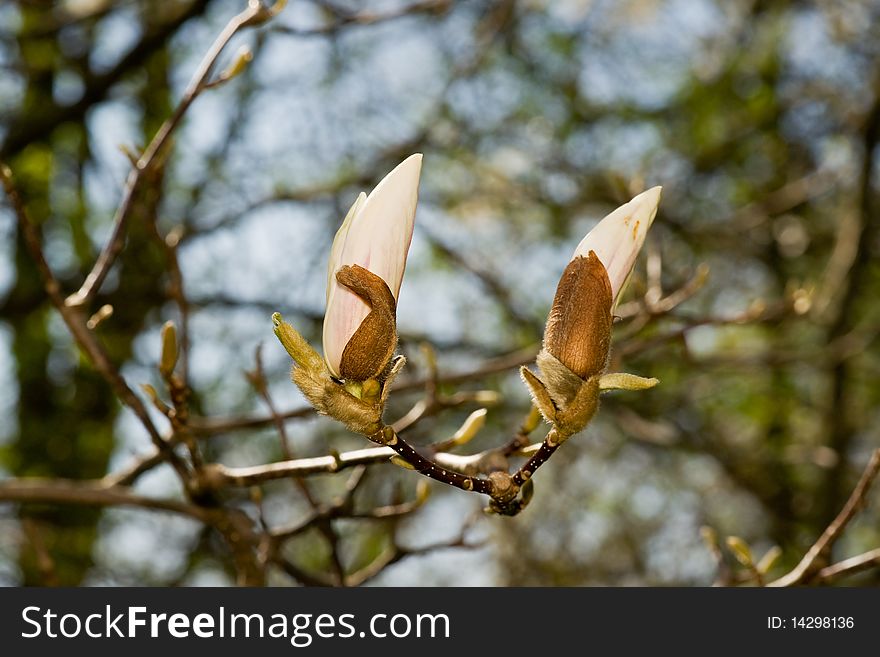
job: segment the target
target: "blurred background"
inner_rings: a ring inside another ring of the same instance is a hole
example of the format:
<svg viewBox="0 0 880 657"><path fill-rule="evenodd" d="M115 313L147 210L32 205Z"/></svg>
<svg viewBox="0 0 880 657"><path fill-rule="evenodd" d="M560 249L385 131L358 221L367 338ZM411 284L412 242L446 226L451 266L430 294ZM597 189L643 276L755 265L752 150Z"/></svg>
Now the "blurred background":
<svg viewBox="0 0 880 657"><path fill-rule="evenodd" d="M441 395L490 390L486 427L461 453L502 445L518 430L530 404L515 367L491 368L496 359L537 347L559 275L579 240L607 212L649 186L663 185L661 208L618 314L611 367L661 379L653 391L608 394L595 421L536 474L532 505L515 519L484 515L485 499L432 482L424 505L386 518L341 518L297 532L282 548L293 569L269 571L270 584L302 583L296 571L385 585L704 585L736 582L740 569L722 543L731 534L748 542L757 558L776 545L783 551L769 575L790 571L842 506L880 438L880 304L880 166L880 1L803 0L293 0L277 19L236 36L218 62L222 70L246 44L255 56L239 76L200 95L176 133L168 158L138 200L125 249L89 311L113 305L96 332L132 387L163 384L156 367L162 322L179 319L166 249L147 226L174 237L189 311L191 413L210 428L199 435L206 459L237 467L284 459L275 426L232 421L267 416L266 403L247 378L259 345L273 405L284 412L304 407L289 377L289 359L273 336L269 315L276 310L319 346L329 244L349 205L411 152L425 153L416 230L398 306L405 383L425 378L434 348ZM245 0L4 0L0 5L0 154L13 170L65 294L77 290L107 238L131 161L170 113L212 41ZM151 451L143 427L81 354L45 294L8 207L0 203L0 477L101 478ZM142 509L0 504L0 584L232 585L234 566L222 542L198 521ZM230 491L224 501L273 526L301 522L311 511L302 491L281 480L254 490ZM328 420L301 413L284 423L293 452L301 458L366 447L369 443ZM420 476L387 463L368 467L354 497L359 509L413 499ZM467 401L424 418L406 434L415 445L446 439L479 404ZM877 505L862 512L835 547L836 560L880 547ZM161 463L132 484L143 496L182 497L180 481ZM350 481L348 472L309 478L316 499L332 500ZM420 385L393 395L387 417L399 419L425 395ZM878 584L877 568L840 580L843 584Z"/></svg>

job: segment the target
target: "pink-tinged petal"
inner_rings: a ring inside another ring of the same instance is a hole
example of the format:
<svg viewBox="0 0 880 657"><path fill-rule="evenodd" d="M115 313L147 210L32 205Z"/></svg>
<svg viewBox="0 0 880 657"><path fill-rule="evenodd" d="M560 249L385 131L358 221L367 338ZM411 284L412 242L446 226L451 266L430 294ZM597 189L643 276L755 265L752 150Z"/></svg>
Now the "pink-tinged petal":
<svg viewBox="0 0 880 657"><path fill-rule="evenodd" d="M383 279L397 300L399 294L414 226L422 154L413 154L386 175L363 202L358 199L338 232L331 250L328 272L327 308L324 321L323 339L325 358L332 373L339 377L339 365L346 345L369 312L369 306L356 295L336 281L335 274L342 265L360 265Z"/></svg>
<svg viewBox="0 0 880 657"><path fill-rule="evenodd" d="M328 276L326 294L328 305L331 292L335 286L333 285L335 273L344 263L340 262L343 247L352 221L363 206L367 198L366 193L361 192L354 203L349 210L335 236L331 248L330 255L328 261Z"/></svg>
<svg viewBox="0 0 880 657"><path fill-rule="evenodd" d="M660 199L662 188L658 186L643 192L602 219L579 244L573 256L588 256L591 250L595 253L606 269L612 288L612 293L615 304L623 289L644 242L647 233L656 215Z"/></svg>

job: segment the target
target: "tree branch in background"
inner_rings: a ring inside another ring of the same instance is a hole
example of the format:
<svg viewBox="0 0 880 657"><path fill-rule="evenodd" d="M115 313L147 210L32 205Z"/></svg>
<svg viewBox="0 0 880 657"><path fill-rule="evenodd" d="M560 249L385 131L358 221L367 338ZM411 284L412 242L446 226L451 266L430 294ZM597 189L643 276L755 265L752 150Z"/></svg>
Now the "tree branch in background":
<svg viewBox="0 0 880 657"><path fill-rule="evenodd" d="M215 40L202 60L172 115L165 121L143 153L137 160L126 181L122 199L114 216L112 233L87 277L78 291L67 297L65 303L70 306L87 306L97 293L124 244L126 225L139 189L149 171L158 164L171 136L194 101L211 84L209 78L220 55L231 39L243 28L260 24L275 15L274 10L267 9L257 0L253 0L245 10L231 19Z"/></svg>
<svg viewBox="0 0 880 657"><path fill-rule="evenodd" d="M109 70L103 73L89 73L83 81L83 92L81 97L76 103L69 105L53 104L45 108L39 113L16 117L10 121L10 129L0 149L0 157L8 159L29 144L43 138L59 126L67 122L82 121L88 110L105 99L111 89L127 75L136 70L154 53L163 47L171 36L187 21L204 13L211 0L194 0L191 4L179 14L146 35Z"/></svg>
<svg viewBox="0 0 880 657"><path fill-rule="evenodd" d="M825 580L868 567L877 561L877 550L846 561L826 567L832 548L855 515L867 504L867 496L880 470L880 449L876 449L873 453L858 483L838 516L832 521L794 569L784 576L767 585L773 587L785 587L808 583L816 579Z"/></svg>

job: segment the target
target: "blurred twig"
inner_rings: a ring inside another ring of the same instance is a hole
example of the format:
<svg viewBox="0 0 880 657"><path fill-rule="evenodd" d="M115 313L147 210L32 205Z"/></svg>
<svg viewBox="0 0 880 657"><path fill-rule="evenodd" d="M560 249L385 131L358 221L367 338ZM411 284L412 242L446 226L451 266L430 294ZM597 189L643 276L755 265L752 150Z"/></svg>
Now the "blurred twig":
<svg viewBox="0 0 880 657"><path fill-rule="evenodd" d="M164 122L131 171L126 181L122 199L114 216L112 233L95 263L79 290L65 299L65 304L72 307L87 306L97 293L124 245L126 226L145 176L160 160L174 130L178 127L187 111L198 96L208 86L211 74L220 55L233 36L245 27L257 24L269 17L270 11L259 2L249 2L246 9L231 19L218 36L202 60L172 115Z"/></svg>
<svg viewBox="0 0 880 657"><path fill-rule="evenodd" d="M837 576L850 570L869 566L877 555L866 559L863 554L857 562L857 566L850 563L847 567L840 564L825 567L832 548L852 519L867 502L866 497L880 470L880 449L876 449L873 453L858 483L838 516L832 521L794 569L784 576L768 584L773 587L785 587L807 583L824 573L826 577Z"/></svg>

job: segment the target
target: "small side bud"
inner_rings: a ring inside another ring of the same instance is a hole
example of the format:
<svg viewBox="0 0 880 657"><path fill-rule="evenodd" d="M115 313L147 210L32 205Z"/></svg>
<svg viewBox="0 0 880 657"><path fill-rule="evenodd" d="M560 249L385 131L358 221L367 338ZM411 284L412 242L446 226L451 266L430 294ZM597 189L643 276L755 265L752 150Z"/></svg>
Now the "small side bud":
<svg viewBox="0 0 880 657"><path fill-rule="evenodd" d="M599 379L599 385L600 391L615 390L627 390L632 391L643 390L652 388L658 384L659 380L655 378L648 378L626 373L610 373L602 375Z"/></svg>
<svg viewBox="0 0 880 657"><path fill-rule="evenodd" d="M178 346L175 325L170 320L163 325L161 330L162 348L159 366L160 373L166 378L170 377L174 370L178 359Z"/></svg>
<svg viewBox="0 0 880 657"><path fill-rule="evenodd" d="M502 395L496 391L492 390L481 390L474 393L472 398L475 403L486 406L494 406L502 401Z"/></svg>
<svg viewBox="0 0 880 657"><path fill-rule="evenodd" d="M782 554L782 549L777 545L769 549L760 560L756 566L758 572L763 575L767 574L778 559Z"/></svg>
<svg viewBox="0 0 880 657"><path fill-rule="evenodd" d="M160 400L158 393L153 385L144 383L140 385L141 390L147 395L154 404Z"/></svg>
<svg viewBox="0 0 880 657"><path fill-rule="evenodd" d="M710 551L716 552L719 549L717 532L712 528L708 526L702 526L700 529L700 536Z"/></svg>
<svg viewBox="0 0 880 657"><path fill-rule="evenodd" d="M87 322L87 328L94 331L99 325L102 322L112 316L114 310L112 305L108 304L104 304L91 316Z"/></svg>
<svg viewBox="0 0 880 657"><path fill-rule="evenodd" d="M245 68L253 59L253 51L247 46L242 46L238 51L233 62L221 75L223 77L228 80L241 73Z"/></svg>
<svg viewBox="0 0 880 657"><path fill-rule="evenodd" d="M451 440L451 446L460 446L466 444L475 437L485 424L487 413L487 409L478 409L470 414L459 429L453 436Z"/></svg>
<svg viewBox="0 0 880 657"><path fill-rule="evenodd" d="M425 479L420 479L417 484L415 506L422 506L426 502L430 495L431 490L427 480Z"/></svg>
<svg viewBox="0 0 880 657"><path fill-rule="evenodd" d="M391 463L405 469L411 470L415 470L414 466L413 466L401 457L395 454L389 458Z"/></svg>
<svg viewBox="0 0 880 657"><path fill-rule="evenodd" d="M173 411L173 409L163 402L155 388L149 384L141 384L141 389L149 398L155 408L164 415L169 417Z"/></svg>
<svg viewBox="0 0 880 657"><path fill-rule="evenodd" d="M299 367L315 372L324 369L324 360L293 327L284 321L280 313L275 312L272 316L273 328L275 334L286 350Z"/></svg>
<svg viewBox="0 0 880 657"><path fill-rule="evenodd" d="M534 485L533 480L529 479L522 485L521 491L521 499L520 504L522 509L528 506L533 497L534 491Z"/></svg>
<svg viewBox="0 0 880 657"><path fill-rule="evenodd" d="M214 79L204 86L209 89L214 88L224 84L235 77L240 74L253 59L253 54L251 50L248 46L242 46L235 55L234 61Z"/></svg>
<svg viewBox="0 0 880 657"><path fill-rule="evenodd" d="M735 536L729 536L726 541L728 547L740 563L747 567L752 567L754 563L751 550L747 543L742 538Z"/></svg>
<svg viewBox="0 0 880 657"><path fill-rule="evenodd" d="M128 159L130 163L133 167L137 167L140 156L132 147L126 144L119 144L118 147L119 151Z"/></svg>
<svg viewBox="0 0 880 657"><path fill-rule="evenodd" d="M368 402L374 403L378 401L382 388L382 387L378 380L374 378L370 378L362 383L361 392L361 398Z"/></svg>
<svg viewBox="0 0 880 657"><path fill-rule="evenodd" d="M530 410L522 425L521 430L522 433L527 435L533 432L539 425L541 418L540 410L533 406Z"/></svg>
<svg viewBox="0 0 880 657"><path fill-rule="evenodd" d="M251 26L255 26L260 25L270 20L279 14L287 6L287 0L278 0L270 7L265 6L261 0L248 0L248 5L250 9L255 10L254 13L245 24Z"/></svg>

